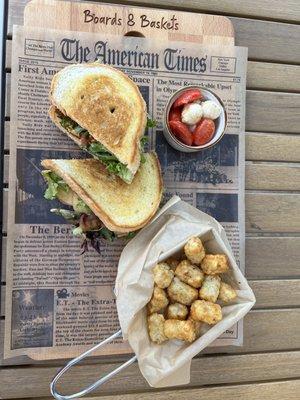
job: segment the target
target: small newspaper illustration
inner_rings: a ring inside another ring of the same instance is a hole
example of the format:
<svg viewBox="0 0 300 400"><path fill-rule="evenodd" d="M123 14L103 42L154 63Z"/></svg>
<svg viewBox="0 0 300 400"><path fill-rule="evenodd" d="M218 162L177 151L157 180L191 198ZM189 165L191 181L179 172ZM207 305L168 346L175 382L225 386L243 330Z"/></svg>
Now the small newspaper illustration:
<svg viewBox="0 0 300 400"><path fill-rule="evenodd" d="M223 225L240 269L244 272L244 125L247 49L233 46L204 46L196 43L153 41L143 38L115 36L105 34L34 29L15 26L13 35L10 155L6 304L5 337L5 357L26 355L34 359L68 358L76 355L109 336L119 329L114 287L119 257L127 241L121 238L111 242L103 242L100 255L93 248L81 255L81 239L72 235L72 228L62 218L51 213L49 209L59 206L58 201L49 202L44 197L46 185L41 174L41 159L53 159L88 158L74 142L56 128L48 116L50 86L53 75L68 64L98 61L119 68L137 84L147 104L149 116L157 121L156 126L145 131L149 138L148 148L155 150L161 163L164 185L164 204L174 195L212 216ZM176 90L193 84L212 90L223 100L227 114L227 128L222 140L211 148L195 153L182 153L172 148L166 141L163 134L163 120L167 102ZM241 320L218 339L213 346L241 345L243 341L243 326ZM126 341L118 338L97 354L119 354L133 352Z"/></svg>

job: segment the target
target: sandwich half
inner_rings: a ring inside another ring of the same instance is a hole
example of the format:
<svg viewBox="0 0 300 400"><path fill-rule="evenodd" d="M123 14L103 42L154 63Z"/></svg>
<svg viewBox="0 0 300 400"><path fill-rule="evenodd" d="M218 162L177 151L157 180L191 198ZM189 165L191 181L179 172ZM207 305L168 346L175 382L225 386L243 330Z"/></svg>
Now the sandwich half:
<svg viewBox="0 0 300 400"><path fill-rule="evenodd" d="M44 195L46 199L52 200L56 198L62 203L69 206L50 210L63 217L70 223L74 225L73 233L88 239L94 239L101 238L112 239L116 236L125 236L140 229L148 223L157 211L162 197L162 181L159 161L155 153L146 153L145 161L138 170L131 184L127 184L119 178L110 174L102 163L95 159L49 160L43 160L41 164L45 169L42 174L48 185Z"/></svg>
<svg viewBox="0 0 300 400"><path fill-rule="evenodd" d="M95 62L86 64L78 64L67 66L54 75L51 83L50 96L51 106L49 110L49 116L58 128L66 134L82 148L104 164L110 173L116 174L127 183L131 183L140 165L142 148L141 140L144 134L147 123L146 105L137 86L129 77L119 70L112 67Z"/></svg>

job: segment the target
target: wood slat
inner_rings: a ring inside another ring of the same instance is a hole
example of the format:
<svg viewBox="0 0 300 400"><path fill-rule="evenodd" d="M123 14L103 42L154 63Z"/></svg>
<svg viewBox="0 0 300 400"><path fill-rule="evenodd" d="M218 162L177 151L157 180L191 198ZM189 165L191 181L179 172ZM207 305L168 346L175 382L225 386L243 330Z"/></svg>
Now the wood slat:
<svg viewBox="0 0 300 400"><path fill-rule="evenodd" d="M256 193L249 193L245 195L246 201L246 232L261 232L299 232L300 220L300 215L299 211L300 207L300 194Z"/></svg>
<svg viewBox="0 0 300 400"><path fill-rule="evenodd" d="M5 121L4 132L4 150L9 150L10 144L10 121Z"/></svg>
<svg viewBox="0 0 300 400"><path fill-rule="evenodd" d="M294 278L300 278L299 264L300 256L300 237L248 237L246 240L246 277L249 279L262 279L283 278L293 277Z"/></svg>
<svg viewBox="0 0 300 400"><path fill-rule="evenodd" d="M174 391L167 390L159 393L141 393L113 396L86 398L86 400L99 400L100 398L103 400L109 400L113 398L115 400L150 400L154 398L158 400L177 400L181 399L190 400L198 399L213 400L217 399L228 400L293 400L298 400L299 398L300 380L291 380L293 381L274 382L266 383L229 386L211 387L200 388L187 391L178 388Z"/></svg>
<svg viewBox="0 0 300 400"><path fill-rule="evenodd" d="M246 277L253 280L260 279L272 279L279 278L283 279L290 278L300 278L299 266L300 254L300 237L246 237ZM7 238L3 236L2 259L2 270L1 281L6 282L6 246Z"/></svg>
<svg viewBox="0 0 300 400"><path fill-rule="evenodd" d="M246 160L261 161L279 161L300 162L300 139L298 135L277 134L248 132L246 134Z"/></svg>
<svg viewBox="0 0 300 400"><path fill-rule="evenodd" d="M5 98L6 96L5 105L5 117L9 117L10 119L10 107L11 89L11 73L6 73L5 78L6 76L6 85Z"/></svg>
<svg viewBox="0 0 300 400"><path fill-rule="evenodd" d="M299 208L300 206L300 194L268 193L246 193L246 231L258 233L267 232L287 232L292 233L299 232L300 220ZM8 189L4 189L3 197L4 201L3 209L7 211L8 193ZM7 213L4 211L3 218L3 231L7 232Z"/></svg>
<svg viewBox="0 0 300 400"><path fill-rule="evenodd" d="M300 95L293 93L283 93L247 90L246 103L246 130L249 131L296 133L300 133L300 113L296 111L300 109ZM5 114L8 118L10 115L10 74L7 75L6 95L7 93L6 108Z"/></svg>
<svg viewBox="0 0 300 400"><path fill-rule="evenodd" d="M191 383L184 387L189 389L184 392L186 395L191 392L193 387L203 385L211 385L268 380L269 379L285 379L297 377L297 370L300 366L299 352L292 352L288 353L280 353L214 357L208 356L192 360L191 377ZM38 368L31 367L24 369L7 368L2 371L2 380L6 382L0 390L1 399L24 397L41 397L49 395L49 383L56 372L57 367L48 367ZM136 363L117 375L98 390L96 394L101 395L114 394L114 400L117 394L122 395L131 391L131 397L134 391L149 391L153 397L153 391L143 379ZM74 393L89 382L115 368L117 364L108 364L95 367L95 365L87 365L75 367L72 372L64 377L63 393ZM276 365L276 368L269 368L270 365ZM18 385L13 384L18 381Z"/></svg>
<svg viewBox="0 0 300 400"><path fill-rule="evenodd" d="M248 281L250 285L253 290L256 297L256 303L254 309L270 308L296 307L300 305L300 280L286 279L288 280L250 280ZM3 316L5 315L5 286L1 286L0 311L0 315Z"/></svg>
<svg viewBox="0 0 300 400"><path fill-rule="evenodd" d="M6 237L2 237L2 245L1 262L1 283L4 283L6 280L6 257L7 243L7 239Z"/></svg>
<svg viewBox="0 0 300 400"><path fill-rule="evenodd" d="M293 93L266 92L251 90L247 90L246 97L246 131L278 132L300 133L300 114L298 111L300 107L300 95Z"/></svg>
<svg viewBox="0 0 300 400"><path fill-rule="evenodd" d="M250 163L246 164L245 177L245 185L246 189L255 190L276 190L281 191L300 190L300 164L292 164L290 165L274 163L267 163L261 164ZM4 183L8 184L9 164L9 155L4 155ZM299 138L299 145L300 143L300 136Z"/></svg>
<svg viewBox="0 0 300 400"><path fill-rule="evenodd" d="M296 306L300 306L300 280L298 279L292 280L272 280L268 281L262 280L258 280L254 281L250 280L248 281L256 296L256 301L255 308L270 308Z"/></svg>
<svg viewBox="0 0 300 400"><path fill-rule="evenodd" d="M201 0L201 3L197 0L185 0L183 3L182 0L151 0L150 4L148 0L132 0L126 1L123 0L119 3L138 5L158 7L174 9L197 12L219 13L223 14L232 15L249 16L260 19L272 19L288 21L300 21L300 11L299 2L296 0L289 0L282 3L275 0L253 0L249 2L246 0L227 0L219 1ZM117 0L106 0L106 3L115 3Z"/></svg>
<svg viewBox="0 0 300 400"><path fill-rule="evenodd" d="M300 25L295 25L283 23L279 23L240 18L230 18L234 26L236 42L234 43L238 46L243 46L248 47L248 58L256 61L260 60L265 61L291 63L299 63L300 59L300 43L299 39L300 29ZM287 43L287 37L288 39L288 46Z"/></svg>
<svg viewBox="0 0 300 400"><path fill-rule="evenodd" d="M3 217L2 219L3 223L3 228L2 228L5 233L7 230L7 219L8 201L8 191L9 190L5 189L3 191L3 211L2 209Z"/></svg>
<svg viewBox="0 0 300 400"><path fill-rule="evenodd" d="M6 53L5 64L5 68L9 70L11 69L11 65L12 61L11 59L12 53L12 41L13 40L9 39L7 40L6 41Z"/></svg>
<svg viewBox="0 0 300 400"><path fill-rule="evenodd" d="M154 391L150 392L151 398L163 399L166 400L185 399L189 400L194 398L199 399L214 400L218 399L225 400L278 400L298 400L299 382L298 380L287 381L247 384L219 386L215 387L216 386L203 387L191 390L189 390L187 394L183 389L179 387L174 390L170 389L158 394ZM134 394L128 394L121 397L113 395L113 399L120 400L120 399L125 400L129 399L132 400L143 400L149 398L149 395L144 398L144 393L136 393ZM85 397L85 400L107 400L112 399L112 396L98 396L92 397ZM44 398L44 400L52 400L52 398Z"/></svg>
<svg viewBox="0 0 300 400"><path fill-rule="evenodd" d="M1 284L0 289L0 315L1 317L5 315L5 286L2 286Z"/></svg>
<svg viewBox="0 0 300 400"><path fill-rule="evenodd" d="M231 354L275 351L298 350L300 347L300 338L297 334L300 323L300 309L257 310L249 311L244 320L244 343L242 347L238 347L230 346L206 349L204 353L226 353ZM37 363L26 358L26 356L2 361L2 365L13 365ZM0 360L2 360L3 345L3 329L4 321L0 321L0 332L2 332L0 336ZM124 360L124 356L117 356L110 362L118 362ZM54 365L63 365L62 361L57 364L57 360ZM105 359L102 358L102 362L109 362L107 358ZM39 362L39 364L45 364L45 362Z"/></svg>
<svg viewBox="0 0 300 400"><path fill-rule="evenodd" d="M265 163L258 163L253 162L246 164L245 185L246 189L251 190L275 190L279 191L296 190L300 190L300 164ZM300 144L300 137L299 142Z"/></svg>
<svg viewBox="0 0 300 400"><path fill-rule="evenodd" d="M247 68L247 87L251 89L270 90L276 90L286 92L290 91L295 92L300 90L300 80L299 73L300 67L295 65L290 65L274 63L268 63L260 62L248 61Z"/></svg>

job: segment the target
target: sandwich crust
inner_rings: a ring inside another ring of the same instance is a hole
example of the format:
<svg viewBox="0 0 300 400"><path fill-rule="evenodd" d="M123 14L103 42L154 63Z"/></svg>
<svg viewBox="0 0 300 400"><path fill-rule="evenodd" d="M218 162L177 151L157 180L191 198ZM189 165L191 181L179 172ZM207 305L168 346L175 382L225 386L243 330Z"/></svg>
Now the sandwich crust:
<svg viewBox="0 0 300 400"><path fill-rule="evenodd" d="M50 101L59 111L72 119L85 129L98 141L102 144L135 174L140 164L140 139L144 132L147 120L146 105L136 84L124 73L112 67L95 62L86 64L78 64L67 66L54 75L51 85L50 94ZM55 117L55 110L52 106L49 113L51 119L62 131L67 133L60 125ZM73 140L73 136L69 135Z"/></svg>
<svg viewBox="0 0 300 400"><path fill-rule="evenodd" d="M83 200L105 225L110 230L121 233L126 233L140 229L148 223L157 211L162 197L162 182L160 166L159 162L155 153L147 153L145 156L146 161L141 165L134 178L130 186L116 176L111 176L100 161L93 159L49 160L43 160L41 164L45 168L51 170L61 177L78 196Z"/></svg>

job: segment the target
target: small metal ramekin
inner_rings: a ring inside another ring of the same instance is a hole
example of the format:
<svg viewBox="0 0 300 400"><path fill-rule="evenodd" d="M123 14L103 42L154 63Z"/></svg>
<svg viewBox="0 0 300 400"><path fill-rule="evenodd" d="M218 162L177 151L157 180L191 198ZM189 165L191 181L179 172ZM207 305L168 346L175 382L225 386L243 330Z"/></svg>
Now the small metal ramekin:
<svg viewBox="0 0 300 400"><path fill-rule="evenodd" d="M176 149L183 152L195 152L211 147L220 141L225 132L227 124L227 114L224 105L222 101L215 93L208 89L198 86L187 86L182 88L175 92L169 100L165 111L164 118L164 128L163 132L166 139L171 146ZM173 104L178 97L185 91L189 90L191 89L199 89L203 95L204 100L212 100L220 105L222 109L221 115L215 120L214 120L216 128L215 133L212 139L207 143L203 145L199 146L189 146L179 141L174 135L169 127L168 118L170 110Z"/></svg>

